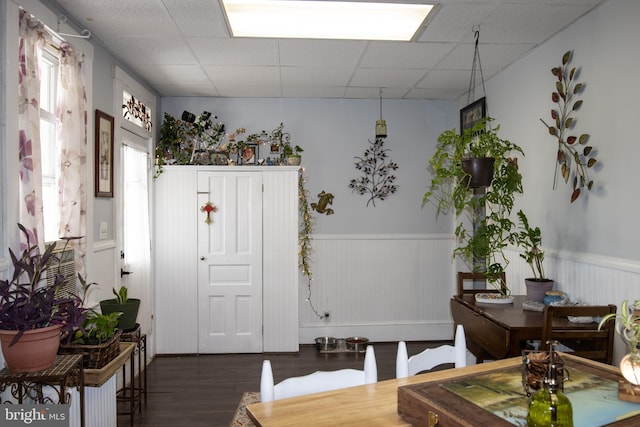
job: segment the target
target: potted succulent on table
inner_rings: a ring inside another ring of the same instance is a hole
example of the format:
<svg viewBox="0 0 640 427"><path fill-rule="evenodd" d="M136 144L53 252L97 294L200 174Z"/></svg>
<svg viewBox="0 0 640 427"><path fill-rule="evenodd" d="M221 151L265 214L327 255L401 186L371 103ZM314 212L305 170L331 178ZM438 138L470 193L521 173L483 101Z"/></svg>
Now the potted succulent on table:
<svg viewBox="0 0 640 427"><path fill-rule="evenodd" d="M56 244L48 245L42 254L36 245L31 243L29 234L23 225L17 224L26 239L26 246L19 257L9 248L14 271L10 279L0 280L0 339L2 343L2 351L8 368L14 373L35 372L47 369L53 365L59 347L61 333L72 333L81 326L85 319L87 309L83 307L82 299L78 296L57 294L64 281L64 275L57 273L52 283L48 284L46 278L52 265L50 261Z"/></svg>
<svg viewBox="0 0 640 427"><path fill-rule="evenodd" d="M543 266L544 254L541 248L541 231L539 227L531 227L524 212L521 209L517 214L520 221L518 233L514 235L514 242L525 250L520 255L530 266L534 276L530 278L525 278L525 282L527 291L527 297L529 301L543 302L547 292L553 289L554 281L546 277Z"/></svg>
<svg viewBox="0 0 640 427"><path fill-rule="evenodd" d="M112 288L112 291L116 298L99 301L102 314L107 314L115 312L119 312L122 313L118 323L118 328L127 331L134 330L136 327L136 321L141 299L129 298L128 295L128 289L123 285L117 290Z"/></svg>
<svg viewBox="0 0 640 427"><path fill-rule="evenodd" d="M522 178L515 160L509 157L513 152L524 153L519 146L498 136L499 126L491 127L492 118L487 117L479 121L471 128L465 129L461 135L454 130L447 130L439 136L436 151L429 161L433 173L430 187L423 197L423 203L432 202L437 206L437 215L453 210L458 221L455 232L459 246L454 249L454 256L459 255L472 271L484 273L490 283L508 300L510 290L501 278L509 261L503 251L513 239L515 225L509 217L516 194L522 193ZM479 187L462 162L473 157L492 158L492 169L489 174L491 178L487 186L482 183Z"/></svg>

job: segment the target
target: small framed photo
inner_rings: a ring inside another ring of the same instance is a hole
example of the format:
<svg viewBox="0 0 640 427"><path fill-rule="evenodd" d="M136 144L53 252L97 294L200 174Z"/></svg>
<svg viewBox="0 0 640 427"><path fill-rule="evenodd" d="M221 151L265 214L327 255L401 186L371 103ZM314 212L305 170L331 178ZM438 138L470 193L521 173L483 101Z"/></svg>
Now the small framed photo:
<svg viewBox="0 0 640 427"><path fill-rule="evenodd" d="M95 112L95 197L106 197L113 198L114 178L114 117L107 114L97 109Z"/></svg>
<svg viewBox="0 0 640 427"><path fill-rule="evenodd" d="M275 154L280 152L280 144L277 144L273 143L275 144L271 144L270 149L270 153Z"/></svg>
<svg viewBox="0 0 640 427"><path fill-rule="evenodd" d="M478 100L472 103L460 110L460 132L461 134L467 129L471 128L480 120L486 117L486 97L483 97Z"/></svg>
<svg viewBox="0 0 640 427"><path fill-rule="evenodd" d="M241 165L256 165L258 160L258 144L248 144L238 152L238 163Z"/></svg>
<svg viewBox="0 0 640 427"><path fill-rule="evenodd" d="M228 152L216 152L212 154L211 155L211 163L214 165L228 165L229 156Z"/></svg>

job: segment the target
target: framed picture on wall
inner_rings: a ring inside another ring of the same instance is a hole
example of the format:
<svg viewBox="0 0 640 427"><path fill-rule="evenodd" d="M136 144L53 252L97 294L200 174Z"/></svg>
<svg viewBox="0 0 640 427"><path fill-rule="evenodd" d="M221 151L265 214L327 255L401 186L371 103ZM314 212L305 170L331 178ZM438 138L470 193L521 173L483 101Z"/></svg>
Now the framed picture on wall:
<svg viewBox="0 0 640 427"><path fill-rule="evenodd" d="M486 97L483 97L478 100L472 103L460 110L460 130L461 134L467 129L471 128L480 120L486 117Z"/></svg>
<svg viewBox="0 0 640 427"><path fill-rule="evenodd" d="M113 163L114 155L114 117L107 114L97 109L95 112L95 197L113 197L114 177L114 167Z"/></svg>

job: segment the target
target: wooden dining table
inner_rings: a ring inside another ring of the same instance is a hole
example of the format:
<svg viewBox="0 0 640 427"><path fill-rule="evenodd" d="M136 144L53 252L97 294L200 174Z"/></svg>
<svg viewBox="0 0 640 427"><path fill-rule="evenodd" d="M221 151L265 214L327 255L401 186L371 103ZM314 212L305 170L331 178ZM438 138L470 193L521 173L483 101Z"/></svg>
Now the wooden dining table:
<svg viewBox="0 0 640 427"><path fill-rule="evenodd" d="M400 379L385 380L372 384L273 401L248 405L246 409L249 416L257 426L279 426L277 427L311 425L315 427L362 426L412 426L398 414L398 387L427 382L443 382L457 378L521 366L522 357L515 357L506 359L454 369L441 370ZM619 368L568 355L562 357L572 358L619 376Z"/></svg>
<svg viewBox="0 0 640 427"><path fill-rule="evenodd" d="M500 359L511 357L519 355L526 346L527 341L541 340L544 314L540 311L523 310L523 305L528 298L524 295L516 295L512 304L495 304L477 303L473 294L466 294L462 296L454 296L450 302L451 313L455 324L460 324L464 326L468 349L476 356L478 361Z"/></svg>

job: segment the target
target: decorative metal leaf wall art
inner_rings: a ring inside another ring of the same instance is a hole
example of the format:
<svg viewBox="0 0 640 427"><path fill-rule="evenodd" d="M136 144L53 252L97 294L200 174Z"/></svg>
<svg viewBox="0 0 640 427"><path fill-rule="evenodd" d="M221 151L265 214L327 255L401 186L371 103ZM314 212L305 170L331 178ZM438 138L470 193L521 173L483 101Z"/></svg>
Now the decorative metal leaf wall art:
<svg viewBox="0 0 640 427"><path fill-rule="evenodd" d="M397 187L394 183L396 177L390 173L398 169L398 165L388 158L389 149L384 148L384 138L376 138L375 142L369 141L370 146L365 152L363 157L355 157L356 160L355 165L356 169L362 172L362 176L356 179L351 180L349 186L351 189L361 195L367 194L370 196L366 204L367 208L371 202L375 208L375 199L384 200L391 194L396 192Z"/></svg>
<svg viewBox="0 0 640 427"><path fill-rule="evenodd" d="M547 128L550 134L558 140L557 160L555 169L553 186L555 190L559 171L566 184L572 179L572 186L571 203L578 199L582 193L583 188L591 190L594 182L588 176L588 169L593 167L597 162L596 154L592 146L586 144L591 136L587 134L574 135L569 133L576 125L577 121L573 115L582 106L583 101L575 98L584 90L584 84L576 82L577 72L575 67L570 67L569 63L572 57L572 51L567 51L562 58L562 66L551 68L551 72L556 78L555 89L552 93L552 101L557 104L557 108L553 108L550 113L553 124L549 125L544 120L540 119Z"/></svg>

